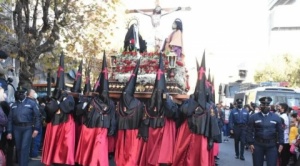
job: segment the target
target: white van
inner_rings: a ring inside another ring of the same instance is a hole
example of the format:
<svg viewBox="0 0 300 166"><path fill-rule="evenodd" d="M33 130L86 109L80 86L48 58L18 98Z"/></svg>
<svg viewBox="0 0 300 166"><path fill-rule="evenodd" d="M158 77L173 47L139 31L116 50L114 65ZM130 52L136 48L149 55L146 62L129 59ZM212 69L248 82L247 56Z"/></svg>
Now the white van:
<svg viewBox="0 0 300 166"><path fill-rule="evenodd" d="M272 98L272 100L271 105L275 105L277 103L286 103L290 106L288 107L296 106L300 106L300 92L298 92L291 88L279 87L259 87L257 88L241 92L235 94L234 99L234 101L239 98L241 98L244 100L244 104L249 104L252 102L253 102L257 105L261 104L260 103L259 100L261 97L265 97L267 96Z"/></svg>

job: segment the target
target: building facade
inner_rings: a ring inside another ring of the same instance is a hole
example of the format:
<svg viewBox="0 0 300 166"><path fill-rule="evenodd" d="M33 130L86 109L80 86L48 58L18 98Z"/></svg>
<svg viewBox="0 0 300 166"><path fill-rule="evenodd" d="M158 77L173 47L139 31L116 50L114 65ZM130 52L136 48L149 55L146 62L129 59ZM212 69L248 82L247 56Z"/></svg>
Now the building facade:
<svg viewBox="0 0 300 166"><path fill-rule="evenodd" d="M281 54L286 53L300 55L300 50L298 44L300 41L300 0L269 0L268 8L269 12L269 48L272 54Z"/></svg>

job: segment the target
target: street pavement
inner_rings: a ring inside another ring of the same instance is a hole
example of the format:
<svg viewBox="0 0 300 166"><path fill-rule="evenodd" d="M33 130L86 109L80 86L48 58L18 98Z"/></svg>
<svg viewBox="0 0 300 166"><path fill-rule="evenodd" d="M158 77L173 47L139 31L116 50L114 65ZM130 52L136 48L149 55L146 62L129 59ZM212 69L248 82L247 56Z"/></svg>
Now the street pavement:
<svg viewBox="0 0 300 166"><path fill-rule="evenodd" d="M243 161L239 159L235 159L234 145L234 141L233 139L229 139L229 142L221 143L220 146L220 152L218 156L220 159L218 160L219 166L252 166L252 156L250 151L249 150L245 150L244 156L245 158L245 160ZM29 166L43 166L40 161L30 161L29 164ZM110 166L115 166L113 160L110 160ZM15 166L17 166L16 164Z"/></svg>
<svg viewBox="0 0 300 166"><path fill-rule="evenodd" d="M220 159L218 160L219 166L252 166L253 164L252 159L252 155L250 151L251 150L245 150L244 153L245 160L243 161L239 159L235 159L234 141L234 139L229 139L229 142L224 142L220 144L220 152L218 156Z"/></svg>

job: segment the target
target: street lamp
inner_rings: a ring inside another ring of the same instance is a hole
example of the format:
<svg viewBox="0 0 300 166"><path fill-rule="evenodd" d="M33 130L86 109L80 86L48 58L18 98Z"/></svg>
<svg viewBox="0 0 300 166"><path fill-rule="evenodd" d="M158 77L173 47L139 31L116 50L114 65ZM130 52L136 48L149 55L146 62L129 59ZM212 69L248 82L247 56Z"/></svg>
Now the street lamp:
<svg viewBox="0 0 300 166"><path fill-rule="evenodd" d="M174 70L176 66L177 55L173 52L169 52L171 53L167 55L167 58L169 62L170 75L168 76L170 76L170 80L173 80L175 75Z"/></svg>
<svg viewBox="0 0 300 166"><path fill-rule="evenodd" d="M115 70L116 66L117 58L115 55L111 55L110 58L110 62L112 74L112 78L114 81L115 77Z"/></svg>
<svg viewBox="0 0 300 166"><path fill-rule="evenodd" d="M167 56L169 63L169 67L170 69L174 69L176 66L177 55L173 52L171 52L171 53L167 55Z"/></svg>

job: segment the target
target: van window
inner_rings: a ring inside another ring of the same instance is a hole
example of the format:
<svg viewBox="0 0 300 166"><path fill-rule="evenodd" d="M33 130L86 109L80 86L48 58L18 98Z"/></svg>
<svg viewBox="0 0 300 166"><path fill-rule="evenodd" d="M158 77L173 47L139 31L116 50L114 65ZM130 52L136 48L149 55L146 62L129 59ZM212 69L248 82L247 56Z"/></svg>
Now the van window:
<svg viewBox="0 0 300 166"><path fill-rule="evenodd" d="M300 104L300 94L298 93L279 92L273 91L275 92L262 91L258 91L260 92L257 92L255 104L260 104L259 100L261 97L265 97L268 96L272 98L271 106L277 103L287 103L290 107L293 106L299 106Z"/></svg>

